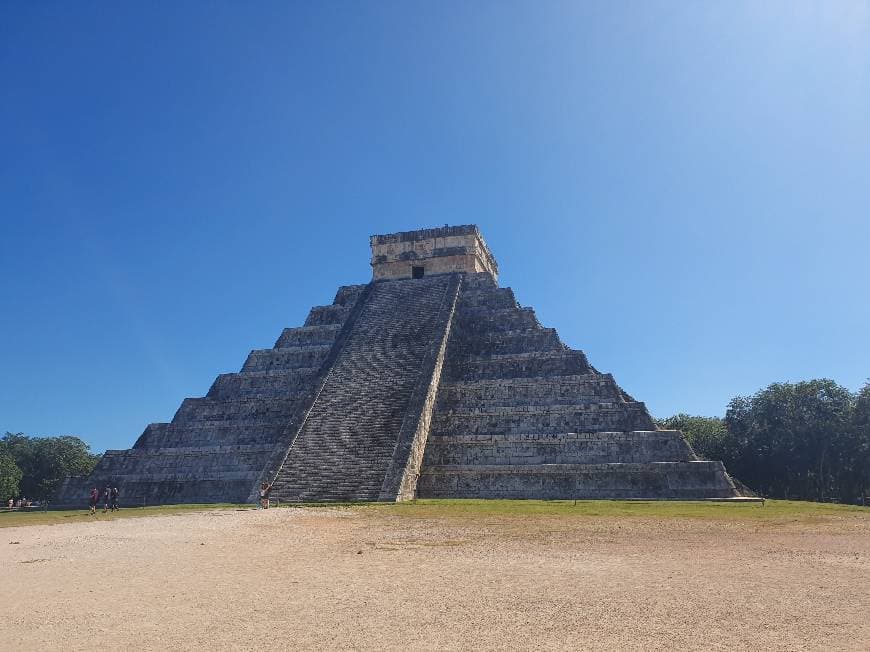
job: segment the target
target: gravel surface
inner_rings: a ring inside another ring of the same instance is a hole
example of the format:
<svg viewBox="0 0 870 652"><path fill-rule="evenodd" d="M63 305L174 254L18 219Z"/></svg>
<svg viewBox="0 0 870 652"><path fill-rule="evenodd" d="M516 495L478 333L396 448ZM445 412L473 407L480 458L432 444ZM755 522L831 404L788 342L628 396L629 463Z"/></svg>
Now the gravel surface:
<svg viewBox="0 0 870 652"><path fill-rule="evenodd" d="M180 649L539 649L870 650L870 517L812 519L808 521L744 522L681 519L528 517L409 518L366 509L272 509L267 511L233 510L0 530L0 648L5 650Z"/></svg>

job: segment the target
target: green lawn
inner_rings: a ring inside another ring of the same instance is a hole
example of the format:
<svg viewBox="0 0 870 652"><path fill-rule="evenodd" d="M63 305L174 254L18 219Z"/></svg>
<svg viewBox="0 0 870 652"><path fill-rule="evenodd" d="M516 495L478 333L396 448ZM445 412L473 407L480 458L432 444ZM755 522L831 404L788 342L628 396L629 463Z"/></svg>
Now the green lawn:
<svg viewBox="0 0 870 652"><path fill-rule="evenodd" d="M683 518L734 521L758 520L773 521L812 521L835 517L870 518L870 507L805 502L768 500L764 503L738 503L659 501L563 501L429 499L395 504L370 504L338 505L333 507L380 515L422 519L453 518L547 516L570 518L616 517L621 518ZM172 516L198 511L226 509L252 509L253 505L219 504L173 505L139 508L126 508L114 513L90 515L87 510L37 511L28 513L12 512L0 512L0 528L25 525L52 524L150 516ZM308 509L325 505L302 505L294 508Z"/></svg>
<svg viewBox="0 0 870 652"><path fill-rule="evenodd" d="M371 505L368 509L382 510L386 513L415 518L498 516L557 516L587 518L598 517L653 518L687 518L729 520L767 520L846 516L870 517L870 508L855 506L792 501L767 500L763 503L742 503L667 501L547 501L525 500L449 500L432 499L388 505Z"/></svg>
<svg viewBox="0 0 870 652"><path fill-rule="evenodd" d="M114 520L124 518L132 518L150 516L166 516L179 515L196 511L223 509L252 509L254 505L216 504L184 504L147 507L122 508L120 511L104 513L100 508L94 516L90 515L87 509L47 511L14 512L0 511L0 528L27 525L51 525L65 523Z"/></svg>

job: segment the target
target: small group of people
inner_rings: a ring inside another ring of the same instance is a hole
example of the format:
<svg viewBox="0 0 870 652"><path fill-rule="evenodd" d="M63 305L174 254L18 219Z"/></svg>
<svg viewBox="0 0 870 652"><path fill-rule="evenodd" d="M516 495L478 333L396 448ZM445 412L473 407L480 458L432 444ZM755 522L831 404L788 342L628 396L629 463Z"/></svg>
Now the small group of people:
<svg viewBox="0 0 870 652"><path fill-rule="evenodd" d="M103 514L111 510L113 512L119 509L118 501L119 497L119 488L108 485L101 491L96 486L90 490L89 498L90 514L95 514L97 506L101 501L104 507Z"/></svg>
<svg viewBox="0 0 870 652"><path fill-rule="evenodd" d="M272 488L272 484L270 483L263 482L260 487L259 494L259 500L258 509L268 509L270 505L270 495Z"/></svg>
<svg viewBox="0 0 870 652"><path fill-rule="evenodd" d="M9 498L7 503L7 507L9 511L16 510L24 510L29 509L32 507L38 506L38 503L36 503L32 500L28 498L24 497L16 498Z"/></svg>

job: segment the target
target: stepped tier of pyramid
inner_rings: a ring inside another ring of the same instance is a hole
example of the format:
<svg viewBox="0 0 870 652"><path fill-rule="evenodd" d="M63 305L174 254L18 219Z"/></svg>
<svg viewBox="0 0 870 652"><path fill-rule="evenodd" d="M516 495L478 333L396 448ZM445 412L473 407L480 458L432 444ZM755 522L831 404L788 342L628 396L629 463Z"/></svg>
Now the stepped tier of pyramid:
<svg viewBox="0 0 870 652"><path fill-rule="evenodd" d="M92 486L118 485L127 504L241 502L252 501L261 482L274 482L272 497L295 502L394 501L422 497L578 499L739 499L741 492L719 461L699 461L679 431L658 430L645 407L621 389L611 375L592 368L583 352L565 347L554 329L541 326L531 308L519 306L511 289L498 287L498 268L476 225L468 225L371 236L373 281L339 288L332 304L313 308L302 327L284 329L273 348L251 351L240 372L219 375L204 398L185 398L171 422L150 424L130 450L108 450L90 477L67 479L56 497L56 504L81 504Z"/></svg>

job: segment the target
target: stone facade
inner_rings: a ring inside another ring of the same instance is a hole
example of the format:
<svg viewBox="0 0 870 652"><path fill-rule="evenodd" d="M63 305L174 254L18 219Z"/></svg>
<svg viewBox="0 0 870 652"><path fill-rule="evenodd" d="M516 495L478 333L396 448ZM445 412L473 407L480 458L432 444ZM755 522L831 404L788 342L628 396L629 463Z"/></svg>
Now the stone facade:
<svg viewBox="0 0 870 652"><path fill-rule="evenodd" d="M486 272L497 280L499 267L475 225L464 225L371 236L373 279L378 280L414 278L415 267L419 276L449 273L471 273Z"/></svg>
<svg viewBox="0 0 870 652"><path fill-rule="evenodd" d="M252 350L239 373L219 374L205 397L185 399L170 423L149 424L130 450L108 450L89 478L67 478L57 493L55 503L61 505L82 504L90 487L117 483L127 504L246 502L255 484L276 455L275 448L286 451L288 430L308 403L333 364L335 349L340 347L346 324L366 294L369 285L341 287L331 305L313 307L303 327L284 329L272 349Z"/></svg>
<svg viewBox="0 0 870 652"><path fill-rule="evenodd" d="M657 430L646 408L618 386L611 375L592 368L584 353L565 347L554 329L540 326L533 309L519 306L511 289L497 287L498 267L476 226L460 226L371 237L373 280L368 284L340 288L332 304L313 308L302 327L285 329L271 349L251 351L240 372L219 375L205 397L184 399L171 423L150 424L129 451L108 451L90 478L69 478L56 496L58 504L82 504L90 486L118 485L128 504L251 501L261 481L275 482L273 496L285 501L395 501L418 497L721 499L738 498L741 493L720 462L698 460L680 432Z"/></svg>
<svg viewBox="0 0 870 652"><path fill-rule="evenodd" d="M555 330L540 326L532 309L520 306L510 288L500 288L489 274L466 274L457 307L417 490L419 497L542 498L637 498L660 499L737 497L739 493L719 462L699 461L679 431L658 431L645 406L624 392L610 375L592 368L585 355L562 344Z"/></svg>

